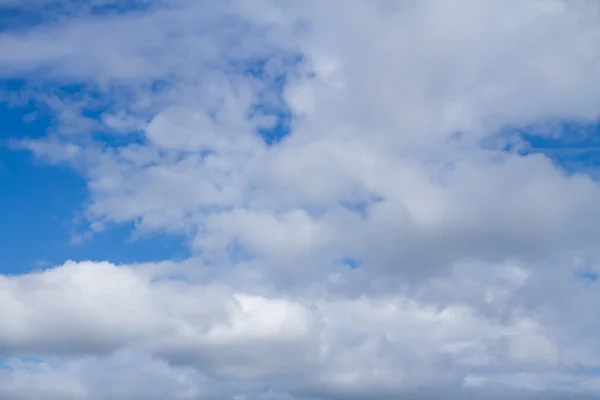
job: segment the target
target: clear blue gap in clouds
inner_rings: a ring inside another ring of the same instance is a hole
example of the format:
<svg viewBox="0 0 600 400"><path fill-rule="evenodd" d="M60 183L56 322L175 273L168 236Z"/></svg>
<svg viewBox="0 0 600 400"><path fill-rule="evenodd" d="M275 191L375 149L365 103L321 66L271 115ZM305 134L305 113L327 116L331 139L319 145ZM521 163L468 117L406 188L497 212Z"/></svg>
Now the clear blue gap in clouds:
<svg viewBox="0 0 600 400"><path fill-rule="evenodd" d="M72 245L73 236L85 230L75 222L87 197L86 181L68 167L44 164L34 159L30 153L23 151L14 151L7 146L7 141L43 137L55 122L52 115L38 104L31 102L17 107L6 104L0 106L0 274L22 273L35 269L59 264L69 259L78 260L105 260L109 253L111 262L125 263L188 257L189 251L181 238L156 235L131 240L132 224L123 224L95 235L80 245ZM0 81L0 91L18 92L23 86L22 81ZM63 88L66 95L82 88L71 87ZM119 140L115 139L114 145L120 145Z"/></svg>
<svg viewBox="0 0 600 400"><path fill-rule="evenodd" d="M531 154L542 154L549 158L553 163L569 174L584 173L595 179L600 178L599 170L600 164L600 120L591 121L565 120L546 122L523 127L507 127L499 135L505 138L519 139L513 144L504 145L503 150L509 152L516 152L525 156Z"/></svg>
<svg viewBox="0 0 600 400"><path fill-rule="evenodd" d="M47 25L61 22L66 18L77 18L87 16L100 16L121 15L125 13L136 12L142 12L148 9L152 4L158 2L151 0L106 0L101 2L90 0L51 0L43 2L21 0L20 2L7 5L0 4L0 33L7 31L15 31L24 30L43 25Z"/></svg>

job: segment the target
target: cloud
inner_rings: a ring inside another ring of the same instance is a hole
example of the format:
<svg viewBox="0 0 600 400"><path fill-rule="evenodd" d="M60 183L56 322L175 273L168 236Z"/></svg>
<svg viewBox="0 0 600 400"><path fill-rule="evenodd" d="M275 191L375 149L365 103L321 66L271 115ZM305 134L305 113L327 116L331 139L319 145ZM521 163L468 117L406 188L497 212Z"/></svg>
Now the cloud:
<svg viewBox="0 0 600 400"><path fill-rule="evenodd" d="M596 303L595 283L577 278L580 271L596 272L600 189L588 171L568 173L546 156L504 150L516 140L510 129L543 124L533 135L562 135L551 127L559 120L597 120L600 101L599 26L595 3L580 1L348 1L344 7L328 2L256 0L250 3L232 0L218 3L178 1L158 4L129 13L83 14L0 34L0 75L26 80L17 94L8 90L2 96L16 105L32 101L55 119L42 139L15 138L14 145L50 162L70 165L87 179L89 192L85 215L91 233L133 221L137 233L184 235L193 255L188 261L119 266L106 262L70 262L41 272L1 277L0 350L12 363L0 372L0 392L18 399L34 379L45 392L64 398L201 398L296 399L448 397L499 398L510 391L518 398L565 395L562 391L597 396L600 343L592 336L599 322L589 305ZM348 258L362 261L356 269L343 264Z"/></svg>
<svg viewBox="0 0 600 400"><path fill-rule="evenodd" d="M87 376L88 369L95 371L107 363L123 362L125 372L140 362L153 373L178 374L204 374L208 386L219 390L218 383L238 381L245 382L239 390L251 390L258 382L275 380L277 389L300 395L309 393L356 397L390 396L396 393L409 393L422 387L439 388L445 385L460 387L463 381L498 377L502 367L525 372L532 366L551 371L561 362L556 339L549 335L551 331L530 315L514 315L504 322L484 317L464 303L437 307L398 294L378 297L331 298L325 294L297 296L257 293L255 287L237 287L214 281L186 276L183 271L208 269L200 264L151 266L143 265L118 267L109 263L69 262L60 267L20 276L2 277L2 353L7 357L68 357L61 361L19 364L18 358L2 374L7 390L40 373L44 377L38 385L53 385L75 398L97 398L95 380ZM131 387L145 373L132 373ZM154 361L137 361L149 355ZM491 366L499 370L494 373L485 371Z"/></svg>

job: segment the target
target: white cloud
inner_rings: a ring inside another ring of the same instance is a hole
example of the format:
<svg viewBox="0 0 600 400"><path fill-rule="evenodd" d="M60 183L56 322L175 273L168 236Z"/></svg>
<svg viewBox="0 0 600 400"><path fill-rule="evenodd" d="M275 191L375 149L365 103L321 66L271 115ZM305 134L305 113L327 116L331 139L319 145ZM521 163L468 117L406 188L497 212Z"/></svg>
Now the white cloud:
<svg viewBox="0 0 600 400"><path fill-rule="evenodd" d="M14 390L33 374L44 374L39 385L52 385L74 398L96 398L94 379L87 375L89 369L96 370L118 357L135 358L123 369L133 368L139 357L154 356L153 366L167 361L171 367L161 366L164 374L184 373L191 367L211 380L209 386L239 381L244 383L239 390L250 390L255 383L266 379L279 389L298 395L311 390L321 393L372 396L409 392L423 385L436 389L446 384L459 385L473 371L511 367L510 371L525 369L531 364L553 367L561 361L549 330L530 316L515 314L504 322L483 316L467 305L456 304L437 307L399 295L334 299L325 294L296 297L257 294L252 287L232 287L213 281L199 281L179 274L192 267L198 270L209 268L190 263L180 270L170 264L158 269L143 265L118 267L107 263L69 263L54 269L13 277L2 277L2 351L5 356L36 356L51 360L61 356L69 357L55 365L29 362L29 366L15 363L2 373L5 391ZM127 384L135 387L136 374L131 370L132 382ZM508 344L506 357L501 348Z"/></svg>
<svg viewBox="0 0 600 400"><path fill-rule="evenodd" d="M501 128L574 118L597 119L600 102L600 30L595 5L584 1L347 1L343 7L333 2L256 0L250 3L232 0L218 3L177 1L122 15L79 17L0 36L0 73L5 77L26 77L31 83L17 96L5 96L15 103L34 99L55 113L58 123L45 139L17 143L48 161L72 164L88 181L90 197L85 214L92 230L110 229L112 223L135 222L139 232L184 234L194 256L186 262L117 267L109 263L68 263L51 270L1 279L0 349L8 357L38 356L53 366L15 364L0 374L0 393L19 398L30 380L40 379L46 391L62 398L150 398L154 392L172 398L395 398L400 395L429 398L439 395L496 398L509 386L526 399L524 388L534 388L541 397L548 390L598 391L597 378L590 372L600 364L600 344L591 333L600 325L589 305L597 301L593 283L583 284L573 276L579 268L597 269L597 226L600 219L600 187L585 174L568 175L544 156L502 152L494 143ZM256 134L282 113L292 114L291 133L270 147ZM131 143L113 148L94 137L99 130ZM62 93L56 84L83 84L80 93ZM104 370L114 362L123 362L123 377ZM362 261L357 270L341 265L346 256ZM99 382L121 382L112 392ZM152 390L135 382L152 380ZM248 73L264 61L261 72ZM88 109L101 115L90 119Z"/></svg>

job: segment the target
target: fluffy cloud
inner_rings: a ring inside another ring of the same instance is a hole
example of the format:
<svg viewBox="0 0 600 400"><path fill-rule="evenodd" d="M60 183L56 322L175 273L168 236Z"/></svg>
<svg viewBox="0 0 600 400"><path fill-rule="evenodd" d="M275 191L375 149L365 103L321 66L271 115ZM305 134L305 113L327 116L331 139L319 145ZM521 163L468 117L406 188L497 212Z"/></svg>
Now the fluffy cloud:
<svg viewBox="0 0 600 400"><path fill-rule="evenodd" d="M406 392L422 387L460 386L465 381L481 379L473 370L488 378L487 365L510 366L512 371L530 367L551 368L562 362L557 341L547 328L528 315L514 315L504 321L484 317L464 303L438 307L398 294L378 297L332 298L325 293L294 297L282 294L261 295L248 288L229 286L215 280L174 277L188 268L203 269L203 265L191 263L181 270L168 263L158 268L143 266L117 266L107 263L69 263L59 267L27 275L2 278L2 353L8 357L68 357L56 366L43 362L21 365L15 359L12 372L4 372L4 379L14 385L34 374L59 377L57 390L73 391L74 398L96 398L94 383L85 374L91 363L129 362L132 369L138 358L151 356L156 366L165 363L181 373L195 368L205 376L208 385L240 379L249 390L258 382L275 382L275 387L295 393L326 393L333 396L383 396Z"/></svg>
<svg viewBox="0 0 600 400"><path fill-rule="evenodd" d="M48 162L69 164L87 179L90 197L84 212L91 232L108 229L114 224L134 222L138 233L183 235L192 253L190 260L118 267L110 263L72 262L41 272L0 278L0 350L7 361L0 371L0 394L27 399L45 391L61 398L236 398L260 399L409 398L512 397L595 396L599 388L600 343L593 336L600 322L588 305L598 302L594 281L579 276L597 271L600 186L586 173L567 173L544 155L523 155L521 141L510 128L526 126L533 135L562 135L555 121L596 119L600 103L600 31L596 4L584 1L349 1L342 6L329 2L256 0L255 2L160 2L122 14L87 14L0 35L0 73L6 78L26 78L20 92L2 94L15 104L33 101L56 118L46 138L14 142Z"/></svg>

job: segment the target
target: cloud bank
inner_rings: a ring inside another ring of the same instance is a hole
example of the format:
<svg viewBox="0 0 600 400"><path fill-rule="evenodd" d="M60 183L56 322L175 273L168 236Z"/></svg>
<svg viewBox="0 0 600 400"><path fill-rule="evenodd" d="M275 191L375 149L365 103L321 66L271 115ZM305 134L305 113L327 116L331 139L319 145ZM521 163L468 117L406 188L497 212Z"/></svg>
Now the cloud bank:
<svg viewBox="0 0 600 400"><path fill-rule="evenodd" d="M134 235L166 234L181 237L190 248L189 260L115 266L108 252L104 261L68 261L51 269L0 277L0 397L15 399L393 399L476 398L487 399L596 398L600 389L600 343L595 334L600 325L594 306L600 299L595 280L599 259L600 186L588 172L568 172L544 154L531 154L519 128L534 136L573 139L559 127L562 121L595 122L600 110L600 7L591 1L422 1L352 0L345 2L255 0L132 2L115 11L107 1L85 5L37 1L53 18L0 33L0 74L5 81L18 82L18 90L4 89L0 96L14 106L32 103L54 120L45 137L16 139L10 144L46 162L70 166L86 179L89 195L83 214L87 228L79 240L122 224L134 224ZM17 7L15 2L3 1L0 7Z"/></svg>

